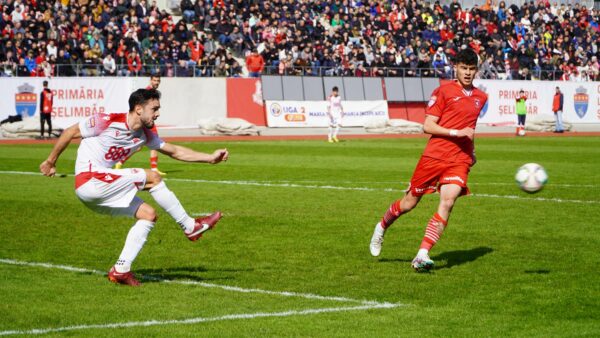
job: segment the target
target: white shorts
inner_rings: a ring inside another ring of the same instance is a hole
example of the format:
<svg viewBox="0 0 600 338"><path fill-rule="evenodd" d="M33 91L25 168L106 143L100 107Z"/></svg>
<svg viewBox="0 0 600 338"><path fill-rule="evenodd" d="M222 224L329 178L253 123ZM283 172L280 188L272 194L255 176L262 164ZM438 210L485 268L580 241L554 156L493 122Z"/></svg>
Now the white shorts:
<svg viewBox="0 0 600 338"><path fill-rule="evenodd" d="M99 172L85 172L81 173L76 176L76 194L81 201L89 208L98 213L107 214L114 216L127 216L134 217L138 209L143 202L140 198L136 197L137 192L143 189L146 182L146 174L144 170L135 168L127 169L110 169L106 168Z"/></svg>
<svg viewBox="0 0 600 338"><path fill-rule="evenodd" d="M335 126L341 126L342 120L342 116L341 112L336 112L332 111L331 113L330 120L330 124L332 127Z"/></svg>

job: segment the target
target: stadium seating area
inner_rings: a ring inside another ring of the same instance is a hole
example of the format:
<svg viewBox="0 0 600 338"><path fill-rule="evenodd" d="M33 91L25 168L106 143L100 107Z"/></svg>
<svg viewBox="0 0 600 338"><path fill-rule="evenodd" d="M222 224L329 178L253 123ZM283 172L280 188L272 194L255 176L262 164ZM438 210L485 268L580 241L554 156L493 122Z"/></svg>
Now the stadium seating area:
<svg viewBox="0 0 600 338"><path fill-rule="evenodd" d="M158 74L165 76L245 76L245 58L251 73L356 76L451 77L452 56L461 48L474 48L482 59L481 78L529 79L585 81L598 79L600 70L598 60L599 12L581 5L557 5L546 0L537 0L521 7L488 0L472 8L462 8L458 0L443 6L438 2L366 0L283 0L264 1L246 0L181 0L181 20L174 20L172 15L145 0L0 0L2 11L0 18L0 72L2 76L122 76ZM259 51L247 58L252 50Z"/></svg>

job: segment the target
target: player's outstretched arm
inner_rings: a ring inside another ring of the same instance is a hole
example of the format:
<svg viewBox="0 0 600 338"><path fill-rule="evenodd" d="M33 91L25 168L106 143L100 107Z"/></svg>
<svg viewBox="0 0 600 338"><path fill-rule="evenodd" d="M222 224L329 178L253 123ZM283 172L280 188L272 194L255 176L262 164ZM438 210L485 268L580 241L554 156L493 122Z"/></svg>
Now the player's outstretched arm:
<svg viewBox="0 0 600 338"><path fill-rule="evenodd" d="M219 149L215 150L212 154L208 154L196 151L186 147L181 146L168 143L164 143L166 144L160 149L158 151L173 158L177 160L188 162L200 162L214 164L227 160L229 155L227 149Z"/></svg>
<svg viewBox="0 0 600 338"><path fill-rule="evenodd" d="M469 139L473 139L474 133L474 128L464 128L459 130L453 129L448 129L441 126L437 123L440 118L437 116L430 115L426 115L425 121L423 126L424 132L428 134L440 136L463 137L468 137Z"/></svg>
<svg viewBox="0 0 600 338"><path fill-rule="evenodd" d="M50 154L46 160L40 164L40 171L46 176L54 176L56 172L56 162L61 154L68 146L73 139L77 138L81 138L81 134L79 124L75 124L70 127L64 130L54 146Z"/></svg>

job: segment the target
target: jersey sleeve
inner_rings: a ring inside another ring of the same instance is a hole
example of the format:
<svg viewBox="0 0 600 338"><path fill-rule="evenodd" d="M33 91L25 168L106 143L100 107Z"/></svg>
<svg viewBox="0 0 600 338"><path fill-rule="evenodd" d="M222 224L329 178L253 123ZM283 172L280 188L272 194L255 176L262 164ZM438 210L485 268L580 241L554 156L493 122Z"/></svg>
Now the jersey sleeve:
<svg viewBox="0 0 600 338"><path fill-rule="evenodd" d="M426 108L426 114L438 117L440 117L446 105L446 99L443 90L439 87L434 90Z"/></svg>
<svg viewBox="0 0 600 338"><path fill-rule="evenodd" d="M108 126L110 121L110 116L103 114L94 114L87 118L80 121L79 126L82 138L85 138L97 136L103 132Z"/></svg>

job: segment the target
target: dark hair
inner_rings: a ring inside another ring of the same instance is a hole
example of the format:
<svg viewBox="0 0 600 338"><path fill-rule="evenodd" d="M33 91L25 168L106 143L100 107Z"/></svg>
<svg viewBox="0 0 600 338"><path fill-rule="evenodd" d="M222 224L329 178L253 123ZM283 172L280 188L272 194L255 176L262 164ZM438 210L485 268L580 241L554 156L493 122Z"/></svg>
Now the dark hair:
<svg viewBox="0 0 600 338"><path fill-rule="evenodd" d="M477 66L478 64L478 57L476 53L472 49L469 48L460 50L456 56L455 60L455 64L457 65L461 63L467 65L473 65Z"/></svg>
<svg viewBox="0 0 600 338"><path fill-rule="evenodd" d="M48 86L48 81L43 81L43 85L44 87Z"/></svg>
<svg viewBox="0 0 600 338"><path fill-rule="evenodd" d="M161 79L161 76L157 74L154 74L149 77L152 78L150 79L155 78Z"/></svg>
<svg viewBox="0 0 600 338"><path fill-rule="evenodd" d="M332 91L339 91L338 87L336 86L335 85L332 89Z"/></svg>
<svg viewBox="0 0 600 338"><path fill-rule="evenodd" d="M129 105L129 110L132 112L137 105L145 105L149 101L153 99L160 100L161 94L158 90L152 89L138 89L131 94L128 101Z"/></svg>

